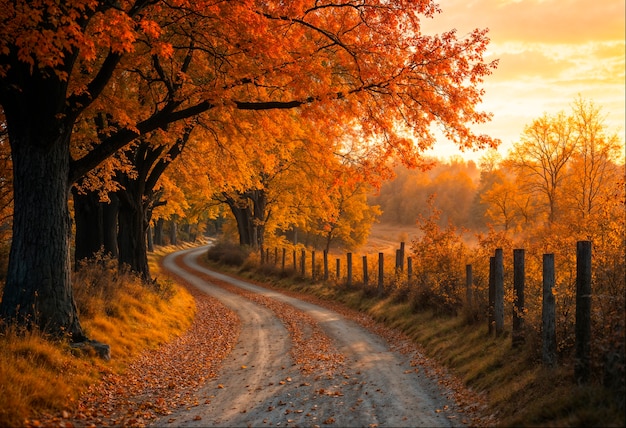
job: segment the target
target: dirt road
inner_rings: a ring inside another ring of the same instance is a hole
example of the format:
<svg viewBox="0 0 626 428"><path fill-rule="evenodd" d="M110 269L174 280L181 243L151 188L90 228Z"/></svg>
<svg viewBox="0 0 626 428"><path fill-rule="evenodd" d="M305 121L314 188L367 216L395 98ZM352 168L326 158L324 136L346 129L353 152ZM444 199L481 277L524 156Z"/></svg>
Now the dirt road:
<svg viewBox="0 0 626 428"><path fill-rule="evenodd" d="M220 301L237 313L241 323L241 333L232 353L227 357L215 378L207 382L198 395L204 400L204 405L180 409L153 424L157 426L342 426L380 426L463 426L468 417L458 410L450 394L411 362L413 356L392 351L385 340L333 311L298 299L208 270L197 262L197 257L205 252L206 247L174 253L165 259L164 267ZM184 269L179 266L177 259L185 265Z"/></svg>

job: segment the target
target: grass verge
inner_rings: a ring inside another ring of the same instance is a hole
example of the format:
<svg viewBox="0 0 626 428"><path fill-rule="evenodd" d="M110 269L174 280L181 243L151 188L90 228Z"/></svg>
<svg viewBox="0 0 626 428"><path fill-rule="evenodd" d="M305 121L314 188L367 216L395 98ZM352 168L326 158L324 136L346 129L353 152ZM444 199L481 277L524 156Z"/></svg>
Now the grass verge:
<svg viewBox="0 0 626 428"><path fill-rule="evenodd" d="M530 335L521 347L513 347L509 333L497 338L487 335L487 323L468 323L465 315L447 316L425 310L415 311L408 302L395 296L379 297L371 290L348 288L300 278L297 274L292 275L266 268L258 269L249 263L240 268L206 261L210 267L260 283L294 292L308 294L332 303L341 303L349 308L368 314L377 321L403 332L422 347L426 355L448 368L469 387L486 394L491 411L499 421L499 426L599 426L603 427L626 426L624 386L619 390L609 389L602 386L601 379L593 379L589 384L579 385L574 381L572 356L564 356L557 368L544 368L540 360L541 343Z"/></svg>
<svg viewBox="0 0 626 428"><path fill-rule="evenodd" d="M152 285L147 285L131 274L118 272L117 262L103 258L96 262L85 266L74 277L74 294L83 328L91 339L111 345L111 361L106 362L95 356L74 350L65 342L50 340L37 331L26 332L7 329L0 334L0 426L23 426L26 420L34 421L71 410L81 394L91 385L98 382L105 373L123 374L129 363L143 352L155 348L187 330L195 315L195 303L192 297L185 289L167 281L158 281ZM160 276L158 260L175 248L165 247L150 255L150 266L153 276Z"/></svg>

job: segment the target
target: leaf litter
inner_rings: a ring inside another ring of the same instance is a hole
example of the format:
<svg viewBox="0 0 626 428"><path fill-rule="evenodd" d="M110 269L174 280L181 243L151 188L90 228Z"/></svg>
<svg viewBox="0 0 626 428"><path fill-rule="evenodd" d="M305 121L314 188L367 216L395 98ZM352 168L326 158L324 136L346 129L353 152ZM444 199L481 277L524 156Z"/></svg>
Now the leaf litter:
<svg viewBox="0 0 626 428"><path fill-rule="evenodd" d="M86 426L145 426L156 419L170 414L177 408L199 406L199 400L196 394L202 385L216 376L221 362L230 352L236 343L239 332L239 323L236 315L216 299L181 281L188 289L196 301L197 313L189 332L153 351L148 351L129 367L124 375L105 374L101 383L92 386L84 393L75 409L56 416L50 415L34 420L26 421L27 426L63 427ZM443 367L425 356L418 346L403 333L382 325L369 316L333 302L276 288L264 283L255 284L333 310L385 339L393 350L411 357L411 365L417 373L422 368L424 374L438 383L449 394L466 418L454 423L472 426L494 426L498 420L487 412L486 397L468 388ZM264 306L273 311L286 326L292 339L291 355L303 373L331 378L343 373L344 356L335 349L331 340L322 330L314 319L289 305L212 278L204 277L210 282ZM341 390L329 391L322 389L314 392L320 395L342 396ZM323 424L332 424L335 420L329 417ZM436 409L437 413L446 412L448 408ZM180 260L176 262L183 268L189 270Z"/></svg>
<svg viewBox="0 0 626 428"><path fill-rule="evenodd" d="M101 382L90 386L80 397L74 409L64 410L60 415L43 415L39 418L25 421L25 426L34 427L100 427L113 426L136 427L145 426L155 419L172 413L174 408L199 406L199 399L195 394L206 381L216 376L221 362L229 354L239 335L239 321L236 315L218 300L203 293L192 286L184 284L196 301L197 313L189 331L156 349L146 351L120 375L109 372L104 374Z"/></svg>

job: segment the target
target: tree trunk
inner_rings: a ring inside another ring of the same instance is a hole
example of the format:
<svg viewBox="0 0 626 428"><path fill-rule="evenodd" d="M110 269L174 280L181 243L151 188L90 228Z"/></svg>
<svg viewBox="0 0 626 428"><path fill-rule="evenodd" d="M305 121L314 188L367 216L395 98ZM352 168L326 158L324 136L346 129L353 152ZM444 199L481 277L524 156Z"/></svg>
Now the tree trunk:
<svg viewBox="0 0 626 428"><path fill-rule="evenodd" d="M239 195L234 198L227 194L223 193L226 202L235 218L238 230L239 238L239 242L241 246L248 246L252 247L254 243L252 230L253 228L253 223L252 219L253 217L252 210L249 205L249 201L245 198Z"/></svg>
<svg viewBox="0 0 626 428"><path fill-rule="evenodd" d="M163 218L159 218L156 222L154 228L154 244L156 245L160 245L160 246L164 245L163 234L164 219Z"/></svg>
<svg viewBox="0 0 626 428"><path fill-rule="evenodd" d="M112 193L113 194L109 194L110 202L106 203L101 203L103 224L102 223L103 233L103 245L105 253L110 255L115 258L119 257L118 245L117 241L118 227L119 200L117 195Z"/></svg>
<svg viewBox="0 0 626 428"><path fill-rule="evenodd" d="M239 239L240 245L245 246L253 247L254 243L252 228L252 215L251 210L247 207L241 207L230 205L231 210L234 216L236 221L239 234Z"/></svg>
<svg viewBox="0 0 626 428"><path fill-rule="evenodd" d="M118 197L114 194L110 194L110 202L100 202L100 198L97 192L89 192L81 195L75 188L71 188L74 202L75 236L75 255L74 260L76 269L80 261L93 258L94 254L102 250L104 254L114 258L118 257L117 240L117 216L119 207Z"/></svg>
<svg viewBox="0 0 626 428"><path fill-rule="evenodd" d="M134 272L138 273L144 281L151 281L148 265L146 243L147 222L142 201L143 193L143 189L133 180L127 180L124 184L125 189L118 191L119 202L118 223L118 246L119 254L118 258L120 267L126 265Z"/></svg>
<svg viewBox="0 0 626 428"><path fill-rule="evenodd" d="M264 244L264 238L265 226L269 216L267 206L267 195L264 189L250 191L248 196L253 202L253 217L252 222L254 242L256 246L255 248L263 248Z"/></svg>
<svg viewBox="0 0 626 428"><path fill-rule="evenodd" d="M78 269L80 262L86 259L91 259L104 247L103 226L103 212L97 192L80 193L74 186L72 192L74 205L75 235L75 255L74 257L75 269Z"/></svg>
<svg viewBox="0 0 626 428"><path fill-rule="evenodd" d="M150 226L148 226L147 233L147 246L148 252L154 252L154 245L153 232L153 228Z"/></svg>
<svg viewBox="0 0 626 428"><path fill-rule="evenodd" d="M65 84L52 77L45 79L38 75L31 75L20 93L7 96L2 100L8 127L12 152L14 183L14 203L13 234L6 282L0 306L0 314L6 320L31 327L35 325L56 337L69 335L71 340L77 342L85 339L78 317L71 286L71 268L70 245L71 221L68 204L70 186L69 179L69 144L72 127L59 115L63 108L56 102L59 98L51 95L65 92ZM49 94L49 97L40 97L41 93Z"/></svg>
<svg viewBox="0 0 626 428"><path fill-rule="evenodd" d="M249 246L254 249L263 249L265 225L268 218L267 209L267 196L264 190L259 189L245 192L234 197L224 193L225 201L230 208L236 220L241 245Z"/></svg>
<svg viewBox="0 0 626 428"><path fill-rule="evenodd" d="M176 216L173 216L171 221L170 236L170 244L173 245L177 245L177 225Z"/></svg>

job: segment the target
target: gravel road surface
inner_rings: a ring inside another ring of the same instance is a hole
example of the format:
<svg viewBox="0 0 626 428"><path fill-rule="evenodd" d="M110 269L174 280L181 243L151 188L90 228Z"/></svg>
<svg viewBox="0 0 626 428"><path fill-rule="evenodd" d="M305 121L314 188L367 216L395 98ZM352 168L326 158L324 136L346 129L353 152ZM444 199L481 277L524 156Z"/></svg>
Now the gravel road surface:
<svg viewBox="0 0 626 428"><path fill-rule="evenodd" d="M164 260L165 268L221 302L236 313L241 323L241 332L231 354L224 361L215 378L208 380L198 393L204 405L176 409L173 413L153 422L155 426L293 427L298 426L326 426L353 427L463 426L469 419L456 405L450 393L412 362L412 356L394 351L384 339L336 312L305 301L206 269L196 260L206 252L206 247L175 252ZM306 360L312 344L319 352L311 352L313 361Z"/></svg>

